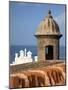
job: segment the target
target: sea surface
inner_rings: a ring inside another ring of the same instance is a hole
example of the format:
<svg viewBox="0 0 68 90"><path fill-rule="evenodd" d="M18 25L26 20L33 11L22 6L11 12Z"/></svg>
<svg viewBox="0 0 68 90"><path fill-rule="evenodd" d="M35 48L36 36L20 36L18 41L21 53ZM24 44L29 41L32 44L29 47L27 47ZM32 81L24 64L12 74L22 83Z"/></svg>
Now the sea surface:
<svg viewBox="0 0 68 90"><path fill-rule="evenodd" d="M30 50L32 53L32 57L37 56L37 47L35 46L10 46L9 51L10 49L9 53L10 52L9 60L10 58L9 63L12 63L13 62L15 57L15 53L18 53L19 56L19 51L22 50L24 50L26 48L28 52ZM65 51L66 53L65 48L66 47L62 46L60 48L60 54L59 58L63 60L65 60Z"/></svg>

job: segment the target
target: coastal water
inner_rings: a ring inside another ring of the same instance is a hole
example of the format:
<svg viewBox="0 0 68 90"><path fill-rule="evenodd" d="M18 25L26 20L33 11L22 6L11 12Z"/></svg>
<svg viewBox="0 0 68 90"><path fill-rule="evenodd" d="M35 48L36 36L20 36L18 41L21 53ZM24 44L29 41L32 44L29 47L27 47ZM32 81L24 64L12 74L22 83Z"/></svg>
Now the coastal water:
<svg viewBox="0 0 68 90"><path fill-rule="evenodd" d="M37 56L37 47L35 46L10 46L10 57L9 55L10 59L9 61L11 64L13 60L14 62L15 53L18 53L18 55L20 50L24 50L26 48L28 52L30 50L32 53L32 57ZM62 46L60 48L60 54L59 58L63 60L65 59L65 48L66 47Z"/></svg>

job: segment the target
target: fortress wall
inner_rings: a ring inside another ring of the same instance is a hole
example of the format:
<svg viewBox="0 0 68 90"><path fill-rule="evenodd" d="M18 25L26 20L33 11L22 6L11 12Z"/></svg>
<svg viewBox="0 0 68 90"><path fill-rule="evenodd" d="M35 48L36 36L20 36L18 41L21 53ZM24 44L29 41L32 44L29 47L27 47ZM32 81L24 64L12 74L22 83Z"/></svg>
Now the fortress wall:
<svg viewBox="0 0 68 90"><path fill-rule="evenodd" d="M50 66L46 68L44 66L42 69L40 68L33 70L31 70L23 71L17 74L18 73L14 74L11 74L10 77L10 88L18 88L33 87L37 87L42 86L40 87L44 86L48 86L61 85L65 85L65 73L64 68L61 68L65 66L63 65L58 64L60 65L55 66L57 65Z"/></svg>

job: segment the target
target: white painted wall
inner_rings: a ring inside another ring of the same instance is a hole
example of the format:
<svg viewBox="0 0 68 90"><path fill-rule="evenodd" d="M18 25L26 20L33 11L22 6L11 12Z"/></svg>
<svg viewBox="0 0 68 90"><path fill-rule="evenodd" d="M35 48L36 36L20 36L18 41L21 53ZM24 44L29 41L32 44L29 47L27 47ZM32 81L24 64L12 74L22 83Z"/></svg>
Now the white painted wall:
<svg viewBox="0 0 68 90"><path fill-rule="evenodd" d="M34 56L34 60L33 60L32 56L32 52L30 51L27 52L27 51L26 47L24 50L20 50L19 53L21 55L18 55L18 53L15 53L15 61L13 61L11 65L15 65L20 64L29 63L35 61L36 63L38 61L38 57L36 56Z"/></svg>

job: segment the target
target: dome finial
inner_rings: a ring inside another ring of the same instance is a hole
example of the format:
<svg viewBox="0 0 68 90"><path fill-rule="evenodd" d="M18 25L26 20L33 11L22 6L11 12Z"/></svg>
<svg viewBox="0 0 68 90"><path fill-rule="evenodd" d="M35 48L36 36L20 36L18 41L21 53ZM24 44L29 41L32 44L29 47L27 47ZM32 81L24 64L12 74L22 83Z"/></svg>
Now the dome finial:
<svg viewBox="0 0 68 90"><path fill-rule="evenodd" d="M53 18L51 14L51 10L48 10L48 16L49 18Z"/></svg>
<svg viewBox="0 0 68 90"><path fill-rule="evenodd" d="M48 14L51 14L51 10L48 10Z"/></svg>

